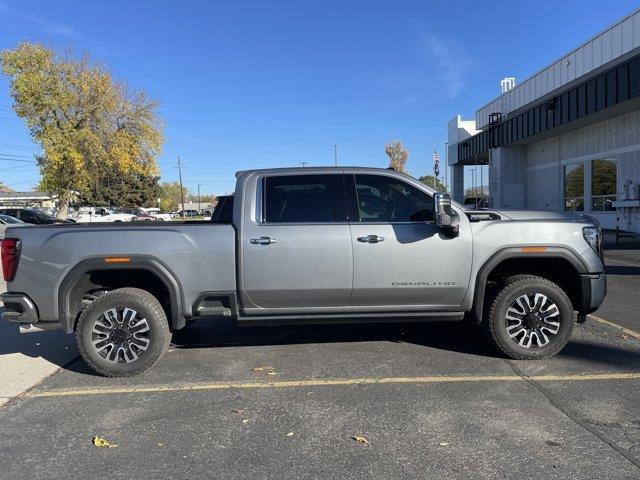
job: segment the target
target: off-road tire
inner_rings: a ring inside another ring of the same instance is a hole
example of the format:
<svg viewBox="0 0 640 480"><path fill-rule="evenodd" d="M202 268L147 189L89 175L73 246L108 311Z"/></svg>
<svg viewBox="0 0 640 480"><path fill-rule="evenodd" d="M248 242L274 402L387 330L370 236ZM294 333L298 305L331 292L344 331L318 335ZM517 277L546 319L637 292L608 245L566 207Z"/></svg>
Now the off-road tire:
<svg viewBox="0 0 640 480"><path fill-rule="evenodd" d="M532 360L552 357L562 350L566 345L572 333L574 322L574 316L572 304L566 293L556 284L545 278L533 275L516 275L508 278L502 285L492 301L488 316L484 321L484 325L487 336L500 352L510 358L520 360ZM542 293L555 303L560 313L559 318L560 327L558 333L552 337L548 344L540 347L528 348L520 345L509 336L505 319L508 309L519 296L528 293Z"/></svg>
<svg viewBox="0 0 640 480"><path fill-rule="evenodd" d="M171 335L165 312L157 299L147 291L135 288L121 288L102 294L83 310L76 327L76 341L81 355L84 360L93 370L107 377L124 377L137 375L153 366L169 348ZM149 327L149 344L146 350L135 360L130 363L115 363L102 357L92 342L92 330L97 320L107 311L114 308L118 309L127 308L133 309L146 319Z"/></svg>

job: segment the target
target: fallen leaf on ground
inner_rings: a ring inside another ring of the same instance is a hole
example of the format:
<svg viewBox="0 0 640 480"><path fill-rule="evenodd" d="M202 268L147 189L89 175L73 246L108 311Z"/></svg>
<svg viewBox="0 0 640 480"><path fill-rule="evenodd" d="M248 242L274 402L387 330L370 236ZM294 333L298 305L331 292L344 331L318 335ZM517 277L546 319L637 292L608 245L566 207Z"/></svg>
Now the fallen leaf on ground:
<svg viewBox="0 0 640 480"><path fill-rule="evenodd" d="M163 443L157 443L157 446L159 447L163 447L166 445Z"/></svg>
<svg viewBox="0 0 640 480"><path fill-rule="evenodd" d="M250 419L243 419L242 422L244 424L246 424L250 422Z"/></svg>
<svg viewBox="0 0 640 480"><path fill-rule="evenodd" d="M287 436L290 437L288 436L293 436L294 434L294 432L289 432L285 435Z"/></svg>
<svg viewBox="0 0 640 480"><path fill-rule="evenodd" d="M353 436L352 439L361 444L370 445L370 444L366 438L362 436Z"/></svg>
<svg viewBox="0 0 640 480"><path fill-rule="evenodd" d="M94 446L101 447L114 448L118 446L117 444L113 444L109 442L109 441L98 436L94 436L92 442Z"/></svg>
<svg viewBox="0 0 640 480"><path fill-rule="evenodd" d="M257 372L268 371L272 371L274 370L273 367L269 366L259 366L261 367L256 367L252 368L252 371Z"/></svg>
<svg viewBox="0 0 640 480"><path fill-rule="evenodd" d="M277 372L273 371L269 371L271 372L267 372L267 375L277 375Z"/></svg>
<svg viewBox="0 0 640 480"><path fill-rule="evenodd" d="M244 413L246 410L246 408L240 409L237 408L232 410L233 413L240 414L240 415Z"/></svg>
<svg viewBox="0 0 640 480"><path fill-rule="evenodd" d="M451 445L447 442L439 442L439 446L443 446L443 447Z"/></svg>

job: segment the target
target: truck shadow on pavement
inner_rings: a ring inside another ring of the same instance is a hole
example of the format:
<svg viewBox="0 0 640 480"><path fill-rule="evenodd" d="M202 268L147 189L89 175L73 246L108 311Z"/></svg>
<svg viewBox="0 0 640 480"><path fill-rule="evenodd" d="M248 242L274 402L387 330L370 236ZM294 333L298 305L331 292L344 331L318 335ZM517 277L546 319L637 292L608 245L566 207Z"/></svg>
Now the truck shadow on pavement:
<svg viewBox="0 0 640 480"><path fill-rule="evenodd" d="M388 342L413 344L427 348L474 356L497 358L503 358L499 352L492 347L481 329L458 323L368 324L259 327L238 327L229 319L217 321L214 326L211 321L197 322L188 329L174 333L172 343L174 349L187 349L244 346L291 345L296 344L357 342ZM571 359L609 367L613 366L640 369L640 351L635 347L607 338L597 341L585 338L576 332L585 327L576 324L573 336L569 343L558 356L558 358Z"/></svg>
<svg viewBox="0 0 640 480"><path fill-rule="evenodd" d="M255 346L379 342L405 343L425 347L425 355L431 349L478 357L501 358L500 354L490 345L479 328L473 328L457 323L366 324L285 326L270 327L266 326L239 327L231 319L200 320L186 329L173 334L172 347L179 350L200 349L212 349L226 347L248 347ZM67 370L88 375L96 375L79 359L73 336L62 332L51 332L20 334L17 325L5 325L0 332L3 338L0 342L0 356L18 353L30 357L40 357ZM627 369L640 367L640 350L608 338L597 342L586 339L574 332L573 338L557 358L578 361L597 368L618 367ZM584 327L576 325L576 331Z"/></svg>

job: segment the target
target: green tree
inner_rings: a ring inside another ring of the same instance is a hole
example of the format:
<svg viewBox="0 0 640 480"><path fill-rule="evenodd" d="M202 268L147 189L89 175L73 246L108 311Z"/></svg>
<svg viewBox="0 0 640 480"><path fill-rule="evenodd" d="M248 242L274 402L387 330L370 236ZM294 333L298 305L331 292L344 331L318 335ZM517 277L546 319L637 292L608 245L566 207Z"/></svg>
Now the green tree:
<svg viewBox="0 0 640 480"><path fill-rule="evenodd" d="M434 184L434 175L426 175L418 178L419 181L433 188L439 192L445 192L446 188L443 182L438 178L435 179L435 187Z"/></svg>
<svg viewBox="0 0 640 480"><path fill-rule="evenodd" d="M215 195L207 194L201 194L200 198L200 202L203 204L208 203L215 203L216 197ZM192 194L191 199L192 202L196 202L198 201L198 197L197 195L193 196Z"/></svg>
<svg viewBox="0 0 640 480"><path fill-rule="evenodd" d="M79 200L81 204L90 205L108 205L122 207L158 207L158 201L161 197L161 189L158 176L144 175L133 173L123 173L111 171L95 176L95 183L85 195L80 196Z"/></svg>
<svg viewBox="0 0 640 480"><path fill-rule="evenodd" d="M477 188L470 188L465 191L465 197L468 198L481 198L485 196L486 196L486 191L479 187L475 187Z"/></svg>
<svg viewBox="0 0 640 480"><path fill-rule="evenodd" d="M164 211L176 211L182 208L181 203L181 195L179 182L166 182L161 184L161 192L160 197L161 201L160 208ZM188 198L190 194L187 188L183 189L185 199Z"/></svg>
<svg viewBox="0 0 640 480"><path fill-rule="evenodd" d="M584 196L584 164L580 164L578 165L567 165L565 168L565 197L580 197Z"/></svg>
<svg viewBox="0 0 640 480"><path fill-rule="evenodd" d="M68 54L60 54L38 44L23 42L13 49L0 53L0 66L9 80L14 110L26 123L35 142L41 146L43 154L38 160L41 175L40 188L59 196L58 218L66 218L69 200L77 193L81 196L88 196L95 185L94 172L109 169L129 175L155 176L158 172L156 160L164 140L157 112L157 102L148 98L143 91L130 92L124 83L114 81L109 73L102 66L91 64L86 56L78 59Z"/></svg>
<svg viewBox="0 0 640 480"><path fill-rule="evenodd" d="M12 189L8 186L2 182L0 182L0 192L2 193L6 193L13 192L13 189Z"/></svg>
<svg viewBox="0 0 640 480"><path fill-rule="evenodd" d="M409 152L403 145L400 141L395 140L386 144L384 148L385 152L389 158L389 167L399 172L406 173L406 163L408 159Z"/></svg>

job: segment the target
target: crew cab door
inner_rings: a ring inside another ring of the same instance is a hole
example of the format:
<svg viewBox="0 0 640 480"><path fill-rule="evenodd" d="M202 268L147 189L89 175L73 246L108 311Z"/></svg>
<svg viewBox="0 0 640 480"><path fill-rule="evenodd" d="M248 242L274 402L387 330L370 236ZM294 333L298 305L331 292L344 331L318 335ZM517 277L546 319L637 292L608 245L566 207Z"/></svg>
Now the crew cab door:
<svg viewBox="0 0 640 480"><path fill-rule="evenodd" d="M354 280L351 306L378 307L382 310L389 307L399 310L458 310L469 286L472 258L472 238L466 219L461 219L460 235L453 237L446 236L434 222L433 201L432 196L420 187L419 183L399 174L391 172L378 174L345 174L349 212L349 217L356 220L350 223L354 260Z"/></svg>
<svg viewBox="0 0 640 480"><path fill-rule="evenodd" d="M348 306L351 293L353 268L350 231L346 216L346 205L342 172L329 174L270 174L254 178L256 195L255 202L245 197L240 241L241 255L241 269L240 290L243 313L248 314L322 312L341 307Z"/></svg>

